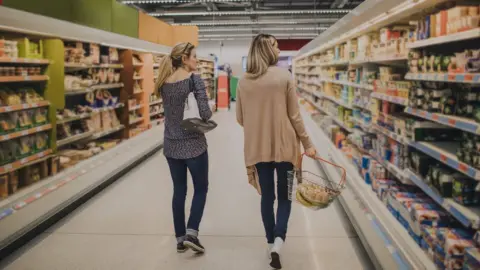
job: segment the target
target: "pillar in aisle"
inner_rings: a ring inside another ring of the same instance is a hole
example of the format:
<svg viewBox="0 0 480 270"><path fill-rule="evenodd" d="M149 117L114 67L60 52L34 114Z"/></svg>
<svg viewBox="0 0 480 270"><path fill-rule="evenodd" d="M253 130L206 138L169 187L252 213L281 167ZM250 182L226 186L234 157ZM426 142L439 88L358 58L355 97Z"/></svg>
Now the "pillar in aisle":
<svg viewBox="0 0 480 270"><path fill-rule="evenodd" d="M228 110L229 108L229 92L228 94L229 88L229 81L227 73L221 72L218 77L217 92L217 109L220 110Z"/></svg>

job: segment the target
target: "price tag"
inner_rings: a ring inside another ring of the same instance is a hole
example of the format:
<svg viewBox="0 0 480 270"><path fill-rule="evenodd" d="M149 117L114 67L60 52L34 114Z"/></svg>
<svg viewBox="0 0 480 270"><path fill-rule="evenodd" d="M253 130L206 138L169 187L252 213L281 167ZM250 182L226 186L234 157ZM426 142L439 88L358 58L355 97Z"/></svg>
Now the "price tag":
<svg viewBox="0 0 480 270"><path fill-rule="evenodd" d="M448 79L447 77L448 81L455 81L456 76L454 75L456 74L448 74Z"/></svg>
<svg viewBox="0 0 480 270"><path fill-rule="evenodd" d="M440 155L440 160L445 163L447 162L447 157L445 155L441 154Z"/></svg>
<svg viewBox="0 0 480 270"><path fill-rule="evenodd" d="M455 126L456 124L456 120L454 119L448 119L448 124L451 125Z"/></svg>
<svg viewBox="0 0 480 270"><path fill-rule="evenodd" d="M422 117L426 117L427 113L425 111L421 111L420 114Z"/></svg>
<svg viewBox="0 0 480 270"><path fill-rule="evenodd" d="M464 77L464 81L465 81L468 82L466 81L471 82L473 79L473 75L471 74L465 74Z"/></svg>
<svg viewBox="0 0 480 270"><path fill-rule="evenodd" d="M32 79L28 76L24 76L24 80L26 81L30 81Z"/></svg>
<svg viewBox="0 0 480 270"><path fill-rule="evenodd" d="M2 136L2 141L9 140L10 136L9 135L6 135Z"/></svg>
<svg viewBox="0 0 480 270"><path fill-rule="evenodd" d="M13 107L12 109L12 106L7 106L6 108L5 106L5 111L8 112L12 111Z"/></svg>
<svg viewBox="0 0 480 270"><path fill-rule="evenodd" d="M45 152L40 152L42 153L38 153L37 156L38 158L42 158L45 154Z"/></svg>
<svg viewBox="0 0 480 270"><path fill-rule="evenodd" d="M24 109L26 109L30 107L28 104L23 104L22 107Z"/></svg>
<svg viewBox="0 0 480 270"><path fill-rule="evenodd" d="M39 132L43 130L45 128L41 127L37 127L36 130L36 132Z"/></svg>
<svg viewBox="0 0 480 270"><path fill-rule="evenodd" d="M38 59L33 59L33 62L35 63L39 63L42 62Z"/></svg>
<svg viewBox="0 0 480 270"><path fill-rule="evenodd" d="M15 63L16 61L17 63L18 59L14 57L15 58L11 58L11 62Z"/></svg>
<svg viewBox="0 0 480 270"><path fill-rule="evenodd" d="M29 134L28 130L24 131L23 130L20 134L21 136L25 136Z"/></svg>
<svg viewBox="0 0 480 270"><path fill-rule="evenodd" d="M463 163L459 163L458 169L463 172L467 172L468 168L468 167L467 165Z"/></svg>
<svg viewBox="0 0 480 270"><path fill-rule="evenodd" d="M19 163L24 164L28 162L28 159L26 158L24 158L19 161L21 162Z"/></svg>
<svg viewBox="0 0 480 270"><path fill-rule="evenodd" d="M433 114L432 117L433 120L438 121L439 120L439 116L437 114Z"/></svg>

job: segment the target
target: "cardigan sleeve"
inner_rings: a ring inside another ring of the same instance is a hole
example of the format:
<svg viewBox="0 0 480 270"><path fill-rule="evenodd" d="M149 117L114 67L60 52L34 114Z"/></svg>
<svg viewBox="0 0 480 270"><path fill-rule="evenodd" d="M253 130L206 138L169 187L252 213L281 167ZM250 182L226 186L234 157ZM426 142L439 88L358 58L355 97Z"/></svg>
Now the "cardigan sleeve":
<svg viewBox="0 0 480 270"><path fill-rule="evenodd" d="M300 113L298 101L294 87L294 83L289 77L287 85L287 109L289 118L291 123L295 130L298 137L299 137L302 144L305 149L313 147L313 145L306 131L304 123Z"/></svg>
<svg viewBox="0 0 480 270"><path fill-rule="evenodd" d="M241 97L240 89L240 85L238 84L237 88L236 105L236 113L237 121L243 128L243 111Z"/></svg>

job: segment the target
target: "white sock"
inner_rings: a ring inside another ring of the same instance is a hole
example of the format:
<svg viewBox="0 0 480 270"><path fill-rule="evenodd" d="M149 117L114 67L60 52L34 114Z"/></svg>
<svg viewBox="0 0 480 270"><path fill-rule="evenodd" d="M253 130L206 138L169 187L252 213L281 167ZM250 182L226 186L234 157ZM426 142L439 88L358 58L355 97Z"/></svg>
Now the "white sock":
<svg viewBox="0 0 480 270"><path fill-rule="evenodd" d="M268 244L268 249L270 252L273 248L274 244Z"/></svg>
<svg viewBox="0 0 480 270"><path fill-rule="evenodd" d="M278 237L274 239L276 240L275 241L272 249L272 252L280 253L281 250L284 243L283 239L279 237Z"/></svg>

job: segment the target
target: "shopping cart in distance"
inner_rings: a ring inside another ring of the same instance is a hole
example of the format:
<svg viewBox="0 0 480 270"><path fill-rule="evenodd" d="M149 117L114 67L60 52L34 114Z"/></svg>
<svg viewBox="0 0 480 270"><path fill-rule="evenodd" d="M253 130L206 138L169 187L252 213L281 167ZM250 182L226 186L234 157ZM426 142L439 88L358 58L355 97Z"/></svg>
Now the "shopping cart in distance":
<svg viewBox="0 0 480 270"><path fill-rule="evenodd" d="M303 160L306 155L302 154L299 164L299 168L288 173L288 178L289 198L291 201L295 201L306 207L314 210L318 210L326 208L339 196L346 185L346 170L342 167L338 165L317 156L314 159L327 165L335 167L341 171L341 177L339 182L332 181L323 177L305 170L303 170Z"/></svg>

